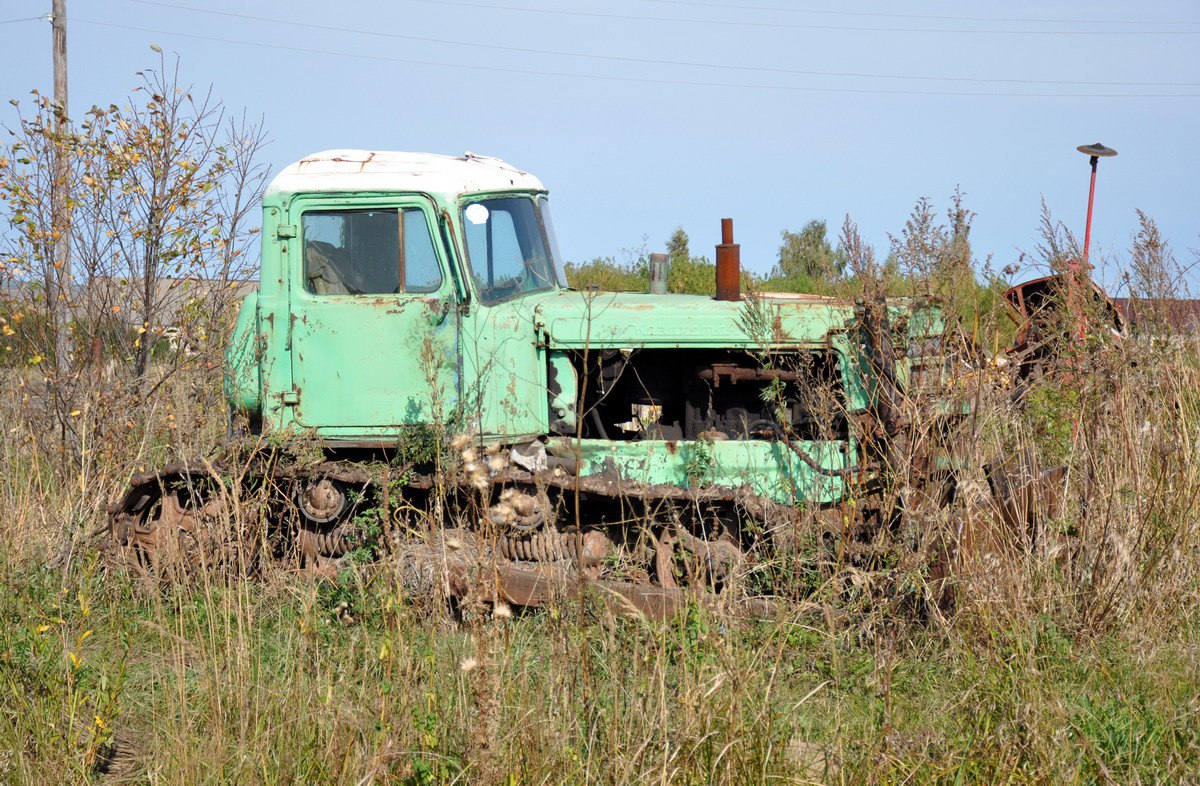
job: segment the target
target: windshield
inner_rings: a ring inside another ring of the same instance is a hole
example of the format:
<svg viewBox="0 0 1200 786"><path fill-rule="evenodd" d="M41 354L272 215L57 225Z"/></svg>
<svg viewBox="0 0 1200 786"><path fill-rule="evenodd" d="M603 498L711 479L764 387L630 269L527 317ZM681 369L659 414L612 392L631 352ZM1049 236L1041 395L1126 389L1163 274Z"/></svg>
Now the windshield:
<svg viewBox="0 0 1200 786"><path fill-rule="evenodd" d="M545 200L520 196L479 199L465 203L462 212L468 259L479 300L487 306L527 293L546 290L565 285L553 248Z"/></svg>

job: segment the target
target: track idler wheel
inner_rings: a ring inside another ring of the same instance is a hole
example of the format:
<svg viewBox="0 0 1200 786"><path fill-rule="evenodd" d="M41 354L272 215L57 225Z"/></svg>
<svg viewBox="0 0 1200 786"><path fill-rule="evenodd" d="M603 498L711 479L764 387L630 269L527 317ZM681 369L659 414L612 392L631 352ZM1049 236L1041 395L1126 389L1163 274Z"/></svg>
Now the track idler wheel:
<svg viewBox="0 0 1200 786"><path fill-rule="evenodd" d="M336 521L349 507L346 491L339 483L328 478L319 478L306 481L297 488L296 498L298 507L305 519L315 524L326 524Z"/></svg>
<svg viewBox="0 0 1200 786"><path fill-rule="evenodd" d="M219 531L224 521L222 499L215 494L206 499L196 494L194 489L169 487L138 514L118 516L121 526L112 528L119 544L126 547L138 566L148 572L164 576L174 574L178 577L193 576L222 562L224 555Z"/></svg>
<svg viewBox="0 0 1200 786"><path fill-rule="evenodd" d="M306 559L341 557L353 550L351 527L348 523L352 507L347 489L342 483L326 477L306 479L297 486L294 497L300 515L299 528L296 534L296 547L299 554Z"/></svg>

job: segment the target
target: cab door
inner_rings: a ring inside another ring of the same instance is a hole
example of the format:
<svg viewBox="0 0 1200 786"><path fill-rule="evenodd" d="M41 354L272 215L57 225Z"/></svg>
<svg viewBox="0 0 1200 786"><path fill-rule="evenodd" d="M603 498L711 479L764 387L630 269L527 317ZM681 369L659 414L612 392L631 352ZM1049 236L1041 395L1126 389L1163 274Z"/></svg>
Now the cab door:
<svg viewBox="0 0 1200 786"><path fill-rule="evenodd" d="M549 243L533 198L526 195L481 195L464 205L463 241L476 293L476 304L462 320L463 395L476 426L482 435L516 441L548 432L547 358L539 340L537 304L541 301L536 293L552 291L556 282L545 275L549 270Z"/></svg>
<svg viewBox="0 0 1200 786"><path fill-rule="evenodd" d="M293 420L300 428L313 429L324 438L343 439L394 436L402 426L435 422L456 405L455 358L457 320L453 290L433 204L422 197L376 201L347 199L302 201L293 207L292 219L298 231L298 252L290 261L290 358L293 383Z"/></svg>

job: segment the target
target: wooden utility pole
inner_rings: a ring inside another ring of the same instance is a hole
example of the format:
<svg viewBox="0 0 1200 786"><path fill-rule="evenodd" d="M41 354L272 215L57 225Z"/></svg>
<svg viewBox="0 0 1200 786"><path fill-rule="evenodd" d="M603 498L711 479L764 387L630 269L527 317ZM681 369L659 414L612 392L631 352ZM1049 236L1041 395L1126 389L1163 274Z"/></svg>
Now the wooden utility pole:
<svg viewBox="0 0 1200 786"><path fill-rule="evenodd" d="M67 205L69 190L69 164L66 147L66 135L68 128L68 100L66 27L67 23L66 0L52 0L52 37L53 61L55 129L54 182L52 190L52 228L54 240L54 268L46 279L55 279L53 287L47 286L47 306L53 308L55 337L55 362L58 379L62 379L69 366L70 343L67 331L70 318L70 305L72 282L70 252L70 220Z"/></svg>

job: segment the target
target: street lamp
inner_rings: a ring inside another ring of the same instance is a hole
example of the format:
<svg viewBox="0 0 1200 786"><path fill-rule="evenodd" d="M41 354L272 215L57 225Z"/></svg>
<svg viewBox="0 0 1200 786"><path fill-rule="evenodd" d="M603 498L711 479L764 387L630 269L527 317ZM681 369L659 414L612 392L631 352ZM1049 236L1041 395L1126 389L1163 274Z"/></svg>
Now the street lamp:
<svg viewBox="0 0 1200 786"><path fill-rule="evenodd" d="M1083 256L1083 262L1085 267L1087 266L1090 247L1090 236L1092 220L1097 167L1099 158L1117 156L1117 151L1097 142L1091 145L1082 145L1077 147L1078 151L1090 157L1090 163L1091 173L1085 233Z"/></svg>

